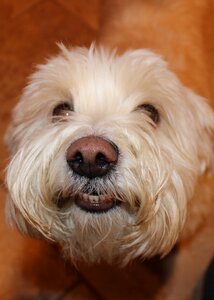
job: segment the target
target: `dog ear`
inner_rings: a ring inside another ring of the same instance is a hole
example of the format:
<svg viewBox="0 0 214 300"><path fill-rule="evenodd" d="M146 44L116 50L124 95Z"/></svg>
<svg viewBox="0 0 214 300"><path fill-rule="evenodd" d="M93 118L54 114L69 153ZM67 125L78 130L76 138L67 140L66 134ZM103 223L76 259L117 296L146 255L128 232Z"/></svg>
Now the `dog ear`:
<svg viewBox="0 0 214 300"><path fill-rule="evenodd" d="M197 138L196 145L198 150L198 154L200 163L200 170L202 174L206 172L214 172L214 112L206 99L196 94L190 89L186 88L187 98L190 104L190 108L192 111L193 119L188 122L194 121L194 125L197 132Z"/></svg>

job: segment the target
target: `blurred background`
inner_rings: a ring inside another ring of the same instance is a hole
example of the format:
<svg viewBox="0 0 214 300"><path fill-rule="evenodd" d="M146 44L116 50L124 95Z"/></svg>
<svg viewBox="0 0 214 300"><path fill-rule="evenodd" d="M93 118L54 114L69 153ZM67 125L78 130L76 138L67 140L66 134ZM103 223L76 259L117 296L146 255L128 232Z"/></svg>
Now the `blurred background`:
<svg viewBox="0 0 214 300"><path fill-rule="evenodd" d="M21 236L17 231L10 228L4 223L4 204L6 197L6 191L4 185L4 170L7 164L8 155L2 139L10 119L11 110L19 98L20 94L36 64L44 62L47 57L58 52L56 42L62 42L66 45L88 46L96 37L99 27L99 14L100 0L6 0L0 0L0 201L0 300L55 299L71 300L117 299L150 299L152 294L158 287L161 281L156 272L151 265L136 263L122 270L117 268L104 265L96 266L79 266L78 271L73 267L61 259L58 250L55 246ZM144 298L142 296L142 288L144 292Z"/></svg>

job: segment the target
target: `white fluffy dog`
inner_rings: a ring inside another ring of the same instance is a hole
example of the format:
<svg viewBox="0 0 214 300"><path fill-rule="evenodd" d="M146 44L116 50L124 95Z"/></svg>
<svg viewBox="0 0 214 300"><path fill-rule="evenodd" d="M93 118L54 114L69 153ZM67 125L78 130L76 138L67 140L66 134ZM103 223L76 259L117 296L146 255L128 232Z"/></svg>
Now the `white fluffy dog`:
<svg viewBox="0 0 214 300"><path fill-rule="evenodd" d="M24 93L13 114L13 121L6 138L12 152L12 158L7 171L7 183L10 195L7 211L10 220L17 225L20 230L34 236L42 236L60 244L67 255L73 260L81 258L91 261L119 259L125 264L134 258L140 256L146 258L157 254L164 255L170 251L180 236L186 219L188 203L192 198L197 181L212 165L213 151L210 132L214 127L214 116L212 111L204 100L182 85L175 75L167 69L167 65L158 55L146 50L128 51L121 55L97 47L67 49L61 45L61 55L49 60L47 64L38 67Z"/></svg>

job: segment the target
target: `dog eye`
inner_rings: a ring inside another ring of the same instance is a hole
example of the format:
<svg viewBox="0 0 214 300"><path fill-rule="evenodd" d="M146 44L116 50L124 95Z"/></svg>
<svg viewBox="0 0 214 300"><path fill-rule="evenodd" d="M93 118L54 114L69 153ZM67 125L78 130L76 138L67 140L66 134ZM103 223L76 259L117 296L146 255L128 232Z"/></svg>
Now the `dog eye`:
<svg viewBox="0 0 214 300"><path fill-rule="evenodd" d="M73 107L70 103L64 102L59 104L54 108L52 113L53 117L63 117L61 118L65 117L65 118L70 116L72 111L73 111Z"/></svg>
<svg viewBox="0 0 214 300"><path fill-rule="evenodd" d="M148 115L153 121L155 124L159 123L160 119L160 115L158 110L151 104L143 104L139 106L138 109L145 111Z"/></svg>

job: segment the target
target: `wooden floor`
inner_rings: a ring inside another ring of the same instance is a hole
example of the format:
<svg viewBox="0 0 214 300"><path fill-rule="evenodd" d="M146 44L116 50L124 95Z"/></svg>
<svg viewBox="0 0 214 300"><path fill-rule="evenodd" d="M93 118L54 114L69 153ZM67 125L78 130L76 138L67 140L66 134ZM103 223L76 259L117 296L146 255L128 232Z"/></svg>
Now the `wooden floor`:
<svg viewBox="0 0 214 300"><path fill-rule="evenodd" d="M9 121L11 110L17 101L26 82L26 78L34 68L35 64L42 63L46 57L57 52L56 42L61 41L67 45L88 45L95 39L98 28L98 20L99 0L18 0L0 0L0 112L0 197L1 201L0 214L0 300L55 299L73 300L116 299L143 299L141 291L143 286L145 297L149 299L150 291L155 289L158 285L158 279L144 264L137 264L122 270L103 265L95 267L81 266L78 271L61 260L58 252L47 244L24 237L4 224L4 203L6 196L6 191L4 187L4 169L7 163L7 153L2 138Z"/></svg>

